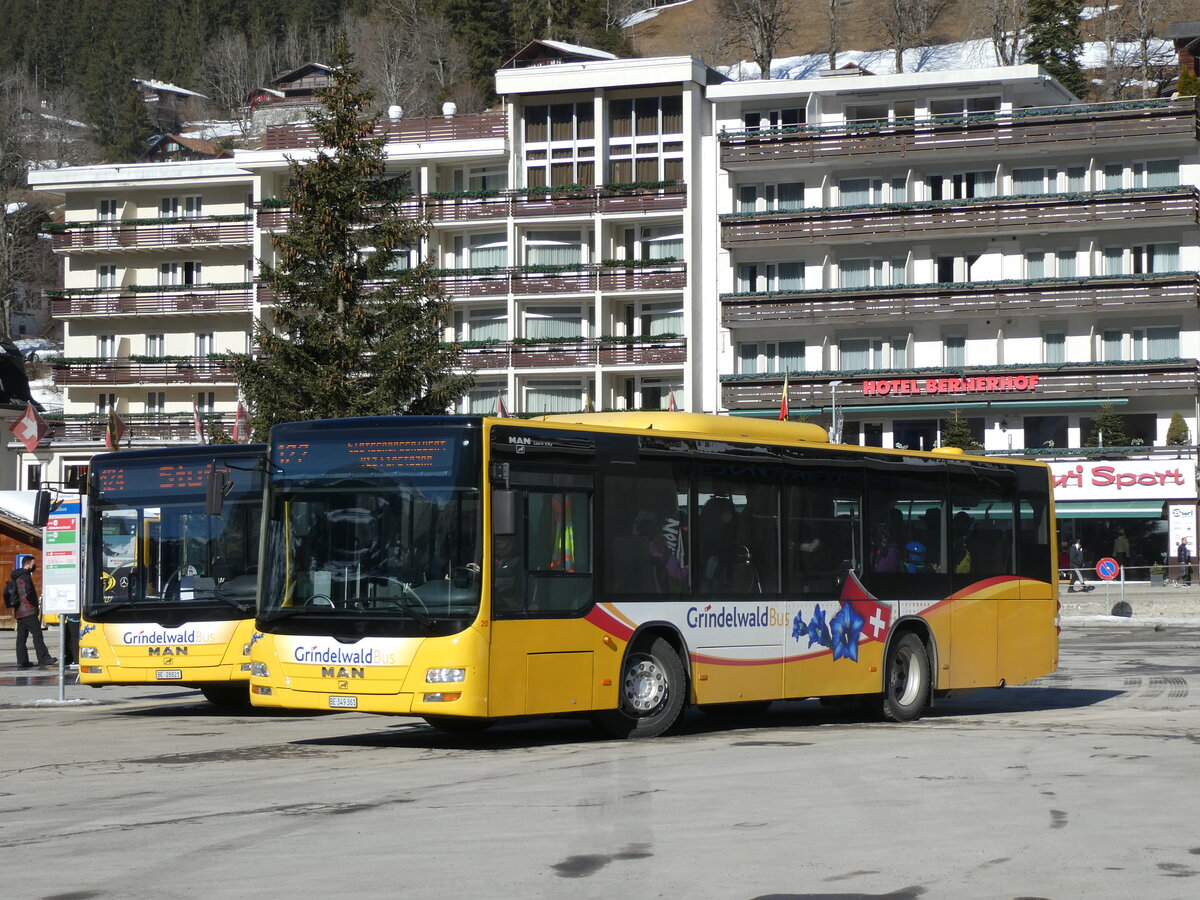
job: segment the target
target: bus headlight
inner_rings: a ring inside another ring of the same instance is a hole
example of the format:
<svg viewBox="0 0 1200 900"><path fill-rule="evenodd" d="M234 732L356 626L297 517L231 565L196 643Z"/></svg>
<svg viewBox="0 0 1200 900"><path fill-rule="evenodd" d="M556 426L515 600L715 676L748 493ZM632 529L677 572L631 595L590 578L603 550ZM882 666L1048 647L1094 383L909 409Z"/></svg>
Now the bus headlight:
<svg viewBox="0 0 1200 900"><path fill-rule="evenodd" d="M100 655L98 648L85 646L80 648L80 659L98 659Z"/></svg>
<svg viewBox="0 0 1200 900"><path fill-rule="evenodd" d="M265 678L270 677L269 668L267 664L262 662L254 662L251 666L251 673L252 677Z"/></svg>
<svg viewBox="0 0 1200 900"><path fill-rule="evenodd" d="M459 683L465 681L465 676L466 672L465 668L435 668L427 670L426 683Z"/></svg>

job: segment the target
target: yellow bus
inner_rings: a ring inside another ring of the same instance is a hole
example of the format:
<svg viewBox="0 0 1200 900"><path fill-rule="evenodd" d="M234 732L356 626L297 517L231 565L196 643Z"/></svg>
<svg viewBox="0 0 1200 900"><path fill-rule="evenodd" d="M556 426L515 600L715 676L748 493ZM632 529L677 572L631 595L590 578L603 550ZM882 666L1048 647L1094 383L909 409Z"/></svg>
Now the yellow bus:
<svg viewBox="0 0 1200 900"><path fill-rule="evenodd" d="M272 431L264 512L264 557L252 657L251 700L257 706L417 715L447 731L468 731L517 716L589 715L614 735L650 737L670 729L689 703L712 710L753 709L781 699L820 698L832 703L870 703L886 720L911 721L949 692L1027 682L1057 668L1059 614L1050 477L1045 464L965 456L959 451L914 452L831 445L816 425L672 412L551 415L542 419L418 417L334 420L276 426Z"/></svg>
<svg viewBox="0 0 1200 900"><path fill-rule="evenodd" d="M253 631L263 485L264 445L215 445L100 454L89 465L84 587L80 629L80 682L96 686L170 683L199 688L211 703L248 706L248 647Z"/></svg>

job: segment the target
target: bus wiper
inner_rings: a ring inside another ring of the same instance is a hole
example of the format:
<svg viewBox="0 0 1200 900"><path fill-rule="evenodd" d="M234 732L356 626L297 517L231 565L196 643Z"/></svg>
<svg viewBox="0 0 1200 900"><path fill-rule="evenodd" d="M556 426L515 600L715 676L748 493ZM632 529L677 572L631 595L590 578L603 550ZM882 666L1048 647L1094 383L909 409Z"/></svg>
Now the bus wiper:
<svg viewBox="0 0 1200 900"><path fill-rule="evenodd" d="M435 621L418 595L405 584L406 592L402 595L393 597L363 596L355 598L347 604L350 608L363 613L381 613L391 610L404 612L423 627L430 628ZM381 619L387 616L376 616Z"/></svg>
<svg viewBox="0 0 1200 900"><path fill-rule="evenodd" d="M212 599L231 607L240 612L246 612L253 608L255 604L239 601L233 598L224 596L218 590L209 593L201 598L204 599Z"/></svg>
<svg viewBox="0 0 1200 900"><path fill-rule="evenodd" d="M90 618L97 618L120 609L136 607L138 604L132 600L125 600L97 606L89 610L88 614Z"/></svg>
<svg viewBox="0 0 1200 900"><path fill-rule="evenodd" d="M306 605L284 607L268 615L263 615L258 617L264 622L273 622L298 616L304 614L313 609L328 609L324 607L313 607Z"/></svg>

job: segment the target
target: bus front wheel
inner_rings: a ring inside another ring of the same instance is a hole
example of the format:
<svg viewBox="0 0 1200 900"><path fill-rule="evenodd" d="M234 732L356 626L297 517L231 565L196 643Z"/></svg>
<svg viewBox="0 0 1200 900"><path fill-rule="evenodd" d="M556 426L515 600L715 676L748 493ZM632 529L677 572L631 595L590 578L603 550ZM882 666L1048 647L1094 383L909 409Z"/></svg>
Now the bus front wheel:
<svg viewBox="0 0 1200 900"><path fill-rule="evenodd" d="M640 738L657 737L671 728L679 718L684 706L686 694L686 677L683 663L673 646L660 636L632 647L623 664L618 693L618 708L601 714L597 719L605 730L617 737Z"/></svg>
<svg viewBox="0 0 1200 900"><path fill-rule="evenodd" d="M921 716L928 705L930 690L929 658L924 644L916 634L906 633L893 642L888 651L884 669L884 680L883 691L879 699L879 712L884 719L897 722L906 722L915 720Z"/></svg>

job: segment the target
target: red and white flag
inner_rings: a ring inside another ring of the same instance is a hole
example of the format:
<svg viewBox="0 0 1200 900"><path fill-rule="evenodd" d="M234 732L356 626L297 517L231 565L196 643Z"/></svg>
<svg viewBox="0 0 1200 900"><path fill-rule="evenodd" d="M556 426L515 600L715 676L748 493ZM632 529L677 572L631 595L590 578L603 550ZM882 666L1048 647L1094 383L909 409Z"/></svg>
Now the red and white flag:
<svg viewBox="0 0 1200 900"><path fill-rule="evenodd" d="M678 412L673 390L669 393L668 404L668 411L673 412Z"/></svg>
<svg viewBox="0 0 1200 900"><path fill-rule="evenodd" d="M788 392L789 394L788 382L788 376L786 373L782 392L780 409L779 420L787 420L789 417Z"/></svg>
<svg viewBox="0 0 1200 900"><path fill-rule="evenodd" d="M195 402L193 404L193 422L194 432L197 443L203 444L207 444L206 436L198 408Z"/></svg>
<svg viewBox="0 0 1200 900"><path fill-rule="evenodd" d="M502 394L498 393L497 397L496 416L502 418L507 418L509 416L504 403Z"/></svg>
<svg viewBox="0 0 1200 900"><path fill-rule="evenodd" d="M115 410L110 408L105 433L105 442L106 448L110 451L115 451L119 449L121 441L126 431L126 426Z"/></svg>
<svg viewBox="0 0 1200 900"><path fill-rule="evenodd" d="M48 426L30 402L20 417L9 425L9 429L16 438L25 447L28 452L33 452L38 446L48 431Z"/></svg>
<svg viewBox="0 0 1200 900"><path fill-rule="evenodd" d="M250 439L251 431L248 413L243 403L239 401L233 427L232 436L235 443L247 443Z"/></svg>

